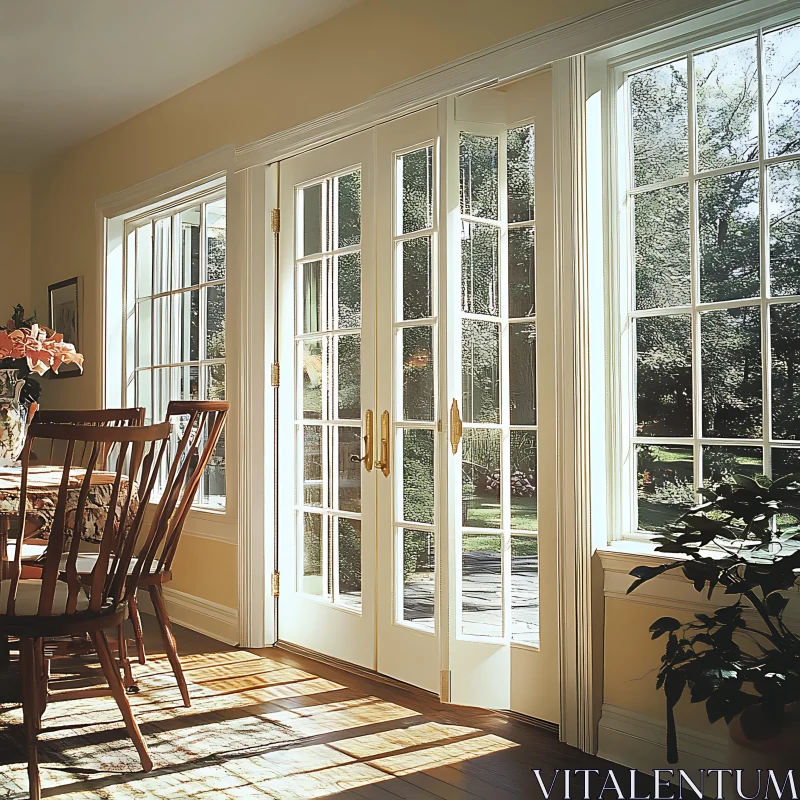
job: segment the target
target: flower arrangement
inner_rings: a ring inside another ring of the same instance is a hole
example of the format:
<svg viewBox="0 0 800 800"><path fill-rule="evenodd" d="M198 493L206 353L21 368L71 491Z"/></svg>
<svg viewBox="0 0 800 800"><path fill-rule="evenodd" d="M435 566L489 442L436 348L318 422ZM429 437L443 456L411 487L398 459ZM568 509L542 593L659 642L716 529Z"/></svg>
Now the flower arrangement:
<svg viewBox="0 0 800 800"><path fill-rule="evenodd" d="M65 363L76 363L82 371L84 356L76 351L74 345L64 342L63 335L37 323L35 315L26 319L22 305L16 305L11 319L4 326L0 326L0 369L18 369L19 378L25 381L20 397L21 402L30 402L37 401L41 393L41 387L34 375L43 375L51 368L56 375L60 366Z"/></svg>

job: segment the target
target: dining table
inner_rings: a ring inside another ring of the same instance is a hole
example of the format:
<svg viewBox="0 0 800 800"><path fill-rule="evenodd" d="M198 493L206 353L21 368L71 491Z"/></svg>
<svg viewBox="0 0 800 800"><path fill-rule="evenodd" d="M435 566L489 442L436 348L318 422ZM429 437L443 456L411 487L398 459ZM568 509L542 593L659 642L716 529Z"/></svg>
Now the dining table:
<svg viewBox="0 0 800 800"><path fill-rule="evenodd" d="M64 470L62 466L38 465L29 467L26 501L26 519L24 539L36 542L43 554L52 527ZM114 472L92 471L84 515L82 541L100 544L113 497ZM13 557L14 545L8 541L14 521L19 517L22 470L20 466L0 466L0 559L6 561ZM66 504L66 526L68 531L73 527L76 508L86 470L77 466L69 470ZM118 525L129 492L128 477L122 477L115 507L115 525ZM134 519L139 504L137 487L135 482L131 490L131 500L128 519Z"/></svg>

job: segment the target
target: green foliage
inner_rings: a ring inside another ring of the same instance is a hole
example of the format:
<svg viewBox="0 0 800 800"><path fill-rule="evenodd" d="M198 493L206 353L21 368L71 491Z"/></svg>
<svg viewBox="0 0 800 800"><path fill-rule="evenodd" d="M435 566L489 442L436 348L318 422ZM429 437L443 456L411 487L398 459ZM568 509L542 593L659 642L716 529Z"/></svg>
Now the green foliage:
<svg viewBox="0 0 800 800"><path fill-rule="evenodd" d="M723 718L728 722L749 707L760 703L766 720L777 730L784 723L787 705L800 700L800 637L788 628L782 617L792 591L797 584L800 567L800 474L793 474L771 482L742 475L701 490L704 502L689 509L668 532L656 538L657 552L685 557L656 566L639 566L630 573L634 580L627 593L669 571L680 569L698 592L707 593L709 600L718 586L735 601L708 614L698 613L692 621L684 623L667 616L656 621L651 627L652 639L668 636L656 687L664 691L667 702L667 752L669 763L676 763L678 757L674 707L688 688L691 702L704 702L711 723ZM792 516L795 524L781 528L780 520ZM754 610L758 621L754 623L745 614Z"/></svg>

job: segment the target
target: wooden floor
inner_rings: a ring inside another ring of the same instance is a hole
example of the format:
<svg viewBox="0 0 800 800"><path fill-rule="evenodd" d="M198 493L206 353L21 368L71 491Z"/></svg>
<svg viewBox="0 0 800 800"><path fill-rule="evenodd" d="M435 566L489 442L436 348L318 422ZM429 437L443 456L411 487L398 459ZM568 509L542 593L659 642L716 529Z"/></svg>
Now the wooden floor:
<svg viewBox="0 0 800 800"><path fill-rule="evenodd" d="M156 765L152 774L142 774L113 702L107 698L51 705L46 713L42 738L43 783L45 796L79 798L180 798L184 797L363 798L374 800L430 800L539 798L543 796L532 770L540 769L549 784L555 769L599 769L604 774L611 765L559 743L555 734L493 712L441 704L422 692L354 674L280 649L246 651L228 647L191 631L176 628L194 707L183 709L151 618L145 618L149 665L135 667L142 692L134 697L134 708ZM0 715L0 797L26 797L20 716L15 710ZM95 668L89 658L79 667L59 668L67 685ZM583 777L573 778L572 797L583 797ZM563 782L559 779L551 797L564 797ZM622 786L629 784L628 770L618 770ZM596 797L603 783L597 783L592 792Z"/></svg>

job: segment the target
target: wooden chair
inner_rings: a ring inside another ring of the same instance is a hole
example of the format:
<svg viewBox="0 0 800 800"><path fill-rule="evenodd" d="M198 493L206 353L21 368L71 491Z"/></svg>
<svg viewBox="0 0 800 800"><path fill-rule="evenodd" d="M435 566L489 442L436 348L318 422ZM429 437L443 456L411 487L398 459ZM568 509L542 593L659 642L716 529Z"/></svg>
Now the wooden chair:
<svg viewBox="0 0 800 800"><path fill-rule="evenodd" d="M131 564L140 570L136 588L148 591L156 614L166 652L178 684L185 707L190 707L191 703L162 591L162 586L172 580L172 565L183 528L205 471L220 437L229 409L229 403L220 401L171 401L167 409L167 420L173 427L173 445L166 477L163 481L161 498L155 510L148 535ZM134 592L129 599L130 614L135 634L140 663L146 662L142 637L142 629ZM93 556L87 554L78 567L80 572L89 573L93 567ZM127 675L129 667L126 662L124 636L120 635L120 662ZM181 431L179 421L189 417Z"/></svg>
<svg viewBox="0 0 800 800"><path fill-rule="evenodd" d="M28 772L31 798L41 798L37 749L37 739L48 698L48 670L44 650L44 639L89 634L97 651L102 669L146 772L153 766L130 706L104 630L121 625L126 613L126 601L140 578L140 570L129 566L143 522L145 510L169 443L170 425L107 427L93 425L32 423L22 454L19 518L24 531L31 452L37 438L52 439L64 445L65 457L53 524L40 579L21 579L22 537L17 538L13 557L0 581L0 640L18 639L23 712L28 744ZM120 514L108 513L91 574L80 576L77 566L86 526L86 501L103 455L113 466L113 473L99 476L101 480L112 481L111 508L120 508ZM76 474L73 463L77 451L87 446L89 451L88 464ZM67 514L68 495L78 492L74 513ZM133 487L138 485L138 508L134 500Z"/></svg>

